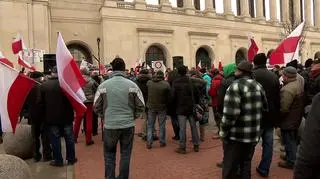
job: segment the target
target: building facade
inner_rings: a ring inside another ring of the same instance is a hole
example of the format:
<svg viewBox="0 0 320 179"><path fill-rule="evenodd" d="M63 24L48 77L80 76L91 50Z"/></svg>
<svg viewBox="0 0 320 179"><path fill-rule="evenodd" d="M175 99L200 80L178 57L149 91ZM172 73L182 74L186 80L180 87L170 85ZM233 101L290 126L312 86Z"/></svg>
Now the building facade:
<svg viewBox="0 0 320 179"><path fill-rule="evenodd" d="M117 55L125 59L129 68L134 66L136 62L140 60L149 63L153 60L164 60L167 67L173 67L173 56L183 56L184 64L193 68L200 60L204 65L217 64L220 59L224 64L232 62L238 49L246 49L248 45L248 33L253 34L261 53L276 48L286 32L285 23L306 21L305 36L301 52L302 60L312 57L316 51L320 51L320 0L281 0L279 4L274 0L269 0L270 10L270 20L265 19L266 9L264 0L238 0L236 16L232 11L232 0L223 0L224 13L215 13L216 2L212 0L205 0L205 10L197 10L200 2L192 0L177 0L178 7L173 7L168 0L160 0L158 5L146 4L145 0L137 0L130 2L107 0L0 0L0 49L4 55L16 63L17 59L11 52L11 43L16 34L20 33L24 38L27 47L35 49L41 49L48 53L55 53L57 37L57 32L61 32L71 53L79 60L84 59L96 63L95 57L101 56L102 63L107 64ZM37 69L42 69L42 62L36 62ZM277 8L280 8L280 21L277 17ZM98 37L100 44L100 50L98 50ZM304 11L300 10L304 7Z"/></svg>

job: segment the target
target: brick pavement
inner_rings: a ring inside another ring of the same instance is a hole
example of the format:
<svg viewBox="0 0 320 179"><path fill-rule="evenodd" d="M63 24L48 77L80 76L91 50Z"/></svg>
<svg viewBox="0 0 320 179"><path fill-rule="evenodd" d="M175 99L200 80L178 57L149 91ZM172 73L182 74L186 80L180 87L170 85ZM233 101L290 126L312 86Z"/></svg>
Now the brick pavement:
<svg viewBox="0 0 320 179"><path fill-rule="evenodd" d="M167 123L167 133L168 145L164 148L160 148L157 142L154 143L152 150L147 150L144 142L137 136L135 138L131 162L130 178L133 179L214 179L218 179L221 175L221 169L216 167L216 163L222 159L222 151L221 142L218 140L212 140L213 131L209 131L205 141L201 144L199 153L192 152L192 147L191 143L188 143L188 153L184 155L175 154L174 150L178 147L178 142L172 140L171 137L173 133L170 122L169 120ZM75 166L75 179L103 179L104 173L103 146L100 133L98 136L94 137L95 143L93 146L86 147L83 135L76 147L76 154L79 160L79 161ZM279 161L279 152L276 152L273 160L269 179L287 179L292 178L292 171L286 169L282 169L277 166L277 162ZM252 164L252 178L257 179L261 178L255 173L255 168L260 159L261 153L261 148L258 144ZM138 132L142 121L137 121L136 133ZM191 139L190 132L188 132L188 141ZM118 151L117 160L117 167L119 160L119 153Z"/></svg>

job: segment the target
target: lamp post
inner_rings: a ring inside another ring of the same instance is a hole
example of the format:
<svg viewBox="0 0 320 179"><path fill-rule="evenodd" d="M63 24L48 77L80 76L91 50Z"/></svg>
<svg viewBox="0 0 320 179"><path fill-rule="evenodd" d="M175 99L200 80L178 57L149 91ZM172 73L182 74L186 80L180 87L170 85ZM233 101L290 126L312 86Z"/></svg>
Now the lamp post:
<svg viewBox="0 0 320 179"><path fill-rule="evenodd" d="M99 71L99 75L101 75L100 70L100 65L101 61L100 56L100 39L98 36L97 40L98 52L98 65Z"/></svg>

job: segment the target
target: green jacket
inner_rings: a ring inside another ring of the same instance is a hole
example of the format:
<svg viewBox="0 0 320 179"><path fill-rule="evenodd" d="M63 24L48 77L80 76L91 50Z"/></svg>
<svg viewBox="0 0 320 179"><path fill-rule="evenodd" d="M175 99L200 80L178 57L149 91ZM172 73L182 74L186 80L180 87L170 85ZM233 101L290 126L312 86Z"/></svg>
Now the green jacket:
<svg viewBox="0 0 320 179"><path fill-rule="evenodd" d="M160 78L154 78L153 80L149 80L147 84L148 90L148 96L147 107L150 109L162 110L166 110L169 103L171 99L170 94L171 89L169 83Z"/></svg>

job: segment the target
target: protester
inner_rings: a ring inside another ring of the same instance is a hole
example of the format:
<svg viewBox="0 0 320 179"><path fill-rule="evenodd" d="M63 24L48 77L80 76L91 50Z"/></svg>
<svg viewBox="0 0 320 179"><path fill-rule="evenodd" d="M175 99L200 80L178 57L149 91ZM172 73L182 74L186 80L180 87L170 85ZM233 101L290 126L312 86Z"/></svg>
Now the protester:
<svg viewBox="0 0 320 179"><path fill-rule="evenodd" d="M180 129L179 133L180 143L179 148L175 151L178 153L182 154L186 154L186 124L187 120L189 121L191 129L193 148L195 152L199 152L199 143L200 145L199 137L196 125L196 122L193 116L193 105L194 103L192 95L195 93L195 89L191 82L191 81L187 75L186 77L187 71L187 67L185 66L180 66L182 67L178 67L178 72L180 76L176 77L176 78L173 82L172 88L173 102L178 119Z"/></svg>
<svg viewBox="0 0 320 179"><path fill-rule="evenodd" d="M315 59L313 64L311 68L311 72L308 74L310 75L309 78L310 78L307 90L307 98L308 104L311 104L313 98L316 94L320 92L320 59Z"/></svg>
<svg viewBox="0 0 320 179"><path fill-rule="evenodd" d="M264 89L266 93L268 104L269 111L263 114L261 122L261 128L262 150L262 155L260 163L256 169L259 174L263 177L268 177L273 155L273 141L274 129L278 121L279 116L280 112L280 84L277 76L272 72L268 70L266 65L267 61L267 56L263 53L259 53L254 58L254 65L253 76L255 80L261 84Z"/></svg>
<svg viewBox="0 0 320 179"><path fill-rule="evenodd" d="M174 140L180 140L180 136L179 138L180 132L179 134L180 130L178 119L176 112L176 108L174 104L172 103L170 103L168 107L168 111L167 112L171 119L171 122L174 133L174 136L171 138ZM177 78L179 76L178 71L176 68L173 71L169 72L168 77L168 83L169 83L171 88L173 87L173 83Z"/></svg>
<svg viewBox="0 0 320 179"><path fill-rule="evenodd" d="M82 88L84 92L86 99L84 103L87 108L84 118L84 123L83 121L85 131L86 139L86 145L88 146L94 144L94 142L92 139L93 110L93 103L95 94L98 87L98 83L90 77L90 73L88 68L82 68L81 71L82 75L86 82L85 86ZM80 128L82 117L80 117L76 116L74 127L74 139L77 144L78 135Z"/></svg>
<svg viewBox="0 0 320 179"><path fill-rule="evenodd" d="M211 97L212 101L212 106L214 115L214 119L216 123L216 125L218 129L218 131L214 137L213 135L213 139L219 139L219 134L220 124L221 118L222 118L220 114L217 110L218 106L218 91L220 88L223 80L223 76L219 73L218 69L215 69L213 72L213 78L211 84L211 88L210 86L209 92L208 92Z"/></svg>
<svg viewBox="0 0 320 179"><path fill-rule="evenodd" d="M45 121L44 122L40 104L41 96L41 88L40 83L42 83L41 79L44 75L40 72L36 71L30 74L30 78L31 78L38 82L31 90L25 102L25 105L28 106L27 112L30 119L33 141L34 152L33 157L35 162L37 162L41 160L43 153L43 160L46 161L51 161L52 159L52 150L50 144L50 137L49 128ZM40 151L41 145L42 143L42 155ZM41 136L41 144L40 142L40 135Z"/></svg>
<svg viewBox="0 0 320 179"><path fill-rule="evenodd" d="M92 127L92 135L94 136L98 135L98 115L93 111ZM92 79L98 84L96 85L100 85L103 81L101 77L102 76L99 76L98 72L93 72L92 77Z"/></svg>
<svg viewBox="0 0 320 179"><path fill-rule="evenodd" d="M161 70L157 71L155 77L147 83L148 91L147 105L148 109L148 127L147 148L150 149L152 148L153 138L154 127L156 119L157 117L158 119L160 131L160 147L165 147L166 145L166 127L167 111L167 107L170 102L170 95L171 90L170 86L168 82L164 81L164 74Z"/></svg>
<svg viewBox="0 0 320 179"><path fill-rule="evenodd" d="M253 65L247 60L240 62L235 73L237 80L232 83L228 89L225 96L224 101L223 117L221 123L220 135L223 141L223 148L224 152L223 163L223 168L222 175L224 179L236 178L237 167L239 163L242 169L241 174L241 178L251 178L251 162L254 152L255 146L259 140L260 132L260 121L262 117L262 114L268 110L268 105L263 87L257 82L251 78Z"/></svg>
<svg viewBox="0 0 320 179"><path fill-rule="evenodd" d="M320 162L320 145L319 141L320 135L319 131L320 127L320 92L314 98L312 105L311 110L306 121L305 127L300 144L299 150L298 151L294 169L294 179L315 179L320 178L319 170Z"/></svg>
<svg viewBox="0 0 320 179"><path fill-rule="evenodd" d="M57 74L57 69L55 66L52 71L52 74L48 81L44 82L41 87L41 99L40 103L42 108L41 111L44 111L45 122L48 124L51 130L51 143L53 152L53 156L54 160L50 162L50 165L59 167L64 165L63 158L61 152L61 137L63 136L65 140L66 146L66 158L69 165L73 165L78 160L75 156L75 147L73 135L73 126L74 114L72 106L68 98L62 90L60 86Z"/></svg>
<svg viewBox="0 0 320 179"><path fill-rule="evenodd" d="M117 147L117 143L120 142L121 160L120 158L119 178L124 179L128 179L129 177L130 162L133 143L135 127L135 120L145 110L143 95L141 91L137 85L126 77L125 70L126 65L123 59L119 58L115 58L112 62L113 73L111 78L100 85L95 96L94 109L98 114L104 118L104 133L103 131L104 147L105 173L105 178L115 179L115 168Z"/></svg>
<svg viewBox="0 0 320 179"><path fill-rule="evenodd" d="M194 102L195 104L199 104L201 106L205 113L203 116L203 119L199 121L200 140L201 142L205 141L205 127L208 123L209 121L209 117L208 94L206 90L206 88L207 82L199 76L202 74L200 74L195 71L190 71L190 79L192 84L193 84L195 92L194 95Z"/></svg>
<svg viewBox="0 0 320 179"><path fill-rule="evenodd" d="M145 104L147 103L148 99L148 88L147 84L150 79L151 81L152 76L149 73L147 69L142 69L137 77L136 83L142 92L144 99ZM146 107L141 119L143 120L142 124L141 131L138 135L140 137L144 140L147 140L147 136L148 116L148 108ZM153 132L154 140L156 140L158 139L155 128L154 128Z"/></svg>
<svg viewBox="0 0 320 179"><path fill-rule="evenodd" d="M293 169L294 163L295 163L297 147L298 143L297 134L302 118L304 105L304 101L302 89L303 89L302 85L297 78L297 70L293 67L289 66L284 69L283 74L284 85L281 90L280 97L281 102L280 113L281 111L280 119L280 123L281 135L285 148L286 156L281 157L284 161L279 162L279 166L284 168Z"/></svg>

